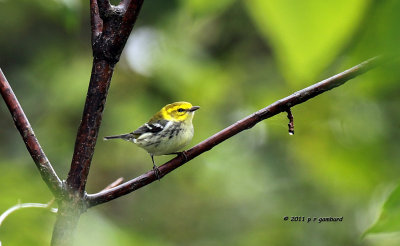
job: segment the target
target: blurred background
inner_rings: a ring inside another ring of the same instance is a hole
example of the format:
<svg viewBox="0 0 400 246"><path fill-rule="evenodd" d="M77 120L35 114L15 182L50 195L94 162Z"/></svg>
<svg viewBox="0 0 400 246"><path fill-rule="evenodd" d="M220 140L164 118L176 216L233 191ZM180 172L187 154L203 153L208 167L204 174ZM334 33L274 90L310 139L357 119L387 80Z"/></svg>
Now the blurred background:
<svg viewBox="0 0 400 246"><path fill-rule="evenodd" d="M91 209L81 217L75 245L369 245L400 245L399 233L361 235L377 219L383 203L399 182L400 138L400 63L391 62L293 109L295 128L295 136L288 135L286 114L278 115L232 138L154 183L124 197ZM137 128L167 103L183 100L202 106L194 118L195 134L191 146L255 111L320 80L327 78L376 55L398 53L400 37L400 0L337 0L333 1L255 0L153 0L145 1L137 22L114 73L88 181L88 193L95 193L120 177L131 179L151 169L151 159L145 151L125 141L101 141L104 136L129 132ZM0 0L0 65L24 109L42 146L60 177L65 178L68 171L90 76L92 58L90 40L89 1L73 0ZM1 99L0 109L0 213L20 202L47 203L52 197L31 159L5 105ZM0 239L3 245L49 245L55 215L44 209L32 208L15 212L8 217L0 228ZM283 221L284 216L325 217L344 217L342 222L311 223ZM155 157L159 166L172 157Z"/></svg>

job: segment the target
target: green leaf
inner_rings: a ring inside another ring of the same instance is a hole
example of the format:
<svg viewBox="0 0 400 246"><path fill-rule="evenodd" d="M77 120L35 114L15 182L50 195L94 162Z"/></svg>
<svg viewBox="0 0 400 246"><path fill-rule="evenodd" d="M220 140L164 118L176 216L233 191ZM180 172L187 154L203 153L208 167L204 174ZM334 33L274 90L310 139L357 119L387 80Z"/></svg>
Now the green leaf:
<svg viewBox="0 0 400 246"><path fill-rule="evenodd" d="M356 29L366 11L369 1L363 0L338 0L332 1L310 0L297 1L291 0L248 0L246 2L250 15L258 28L266 40L273 48L282 71L284 75L289 82L303 82L309 83L331 62L349 40Z"/></svg>
<svg viewBox="0 0 400 246"><path fill-rule="evenodd" d="M385 202L378 220L364 233L364 236L368 234L375 233L389 232L393 232L400 231L400 184L391 194Z"/></svg>

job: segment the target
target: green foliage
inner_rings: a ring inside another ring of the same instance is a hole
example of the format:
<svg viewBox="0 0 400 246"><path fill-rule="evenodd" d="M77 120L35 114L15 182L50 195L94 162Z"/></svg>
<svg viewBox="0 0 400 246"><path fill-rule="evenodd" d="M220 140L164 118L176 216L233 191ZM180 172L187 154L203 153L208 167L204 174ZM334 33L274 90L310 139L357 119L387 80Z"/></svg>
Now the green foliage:
<svg viewBox="0 0 400 246"><path fill-rule="evenodd" d="M288 136L287 119L283 114L268 120L212 149L164 178L134 193L90 210L82 216L77 233L76 245L367 245L380 246L399 245L399 235L375 234L398 230L398 188L390 195L377 221L384 191L398 181L400 153L399 63L395 60L344 85L294 108L295 136ZM398 54L400 2L395 0L376 1L288 1L234 0L214 1L170 1L154 0L145 2L137 23L114 73L88 183L88 193L97 192L120 176L130 179L151 169L151 160L146 152L124 141L101 141L103 136L132 131L148 119L165 104L181 99L201 106L194 119L195 131L193 145L253 112L301 88L333 75L377 54ZM61 177L65 178L70 164L76 133L83 107L91 69L89 10L87 1L25 1L0 1L0 26L0 65L19 99L48 157ZM51 196L32 162L4 104L0 102L0 213L19 202L47 203ZM0 239L3 245L48 245L55 216L44 209L24 209L8 217L0 228ZM328 217L344 217L342 222L308 223L284 221L283 216ZM156 164L163 164L171 156L156 157ZM360 237L367 228L371 228L361 242Z"/></svg>
<svg viewBox="0 0 400 246"><path fill-rule="evenodd" d="M207 16L215 14L219 14L232 4L236 0L223 0L219 1L207 0L181 0L180 3L187 11L203 16Z"/></svg>
<svg viewBox="0 0 400 246"><path fill-rule="evenodd" d="M390 195L385 202L378 220L376 221L374 225L365 232L365 235L372 233L391 232L396 232L400 231L400 186L397 186Z"/></svg>

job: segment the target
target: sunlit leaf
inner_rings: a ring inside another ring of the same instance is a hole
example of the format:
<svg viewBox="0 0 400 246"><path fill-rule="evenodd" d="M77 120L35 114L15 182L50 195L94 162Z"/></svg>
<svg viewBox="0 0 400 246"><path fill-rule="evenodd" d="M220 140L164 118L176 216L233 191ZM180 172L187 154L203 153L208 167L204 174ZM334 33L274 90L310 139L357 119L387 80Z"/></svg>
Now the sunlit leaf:
<svg viewBox="0 0 400 246"><path fill-rule="evenodd" d="M400 184L391 194L385 202L378 220L376 221L374 225L367 230L364 234L365 235L373 233L392 232L400 231Z"/></svg>

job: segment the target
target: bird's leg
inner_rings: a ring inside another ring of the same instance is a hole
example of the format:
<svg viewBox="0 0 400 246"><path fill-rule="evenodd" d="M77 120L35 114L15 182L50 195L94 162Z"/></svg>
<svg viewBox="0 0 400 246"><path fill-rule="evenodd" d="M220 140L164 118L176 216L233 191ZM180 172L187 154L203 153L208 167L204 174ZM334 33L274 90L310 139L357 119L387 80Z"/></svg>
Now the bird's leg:
<svg viewBox="0 0 400 246"><path fill-rule="evenodd" d="M155 175L158 180L160 180L161 176L160 178L160 171L156 165L155 164L154 160L154 156L151 154L150 153L153 165L153 170Z"/></svg>

